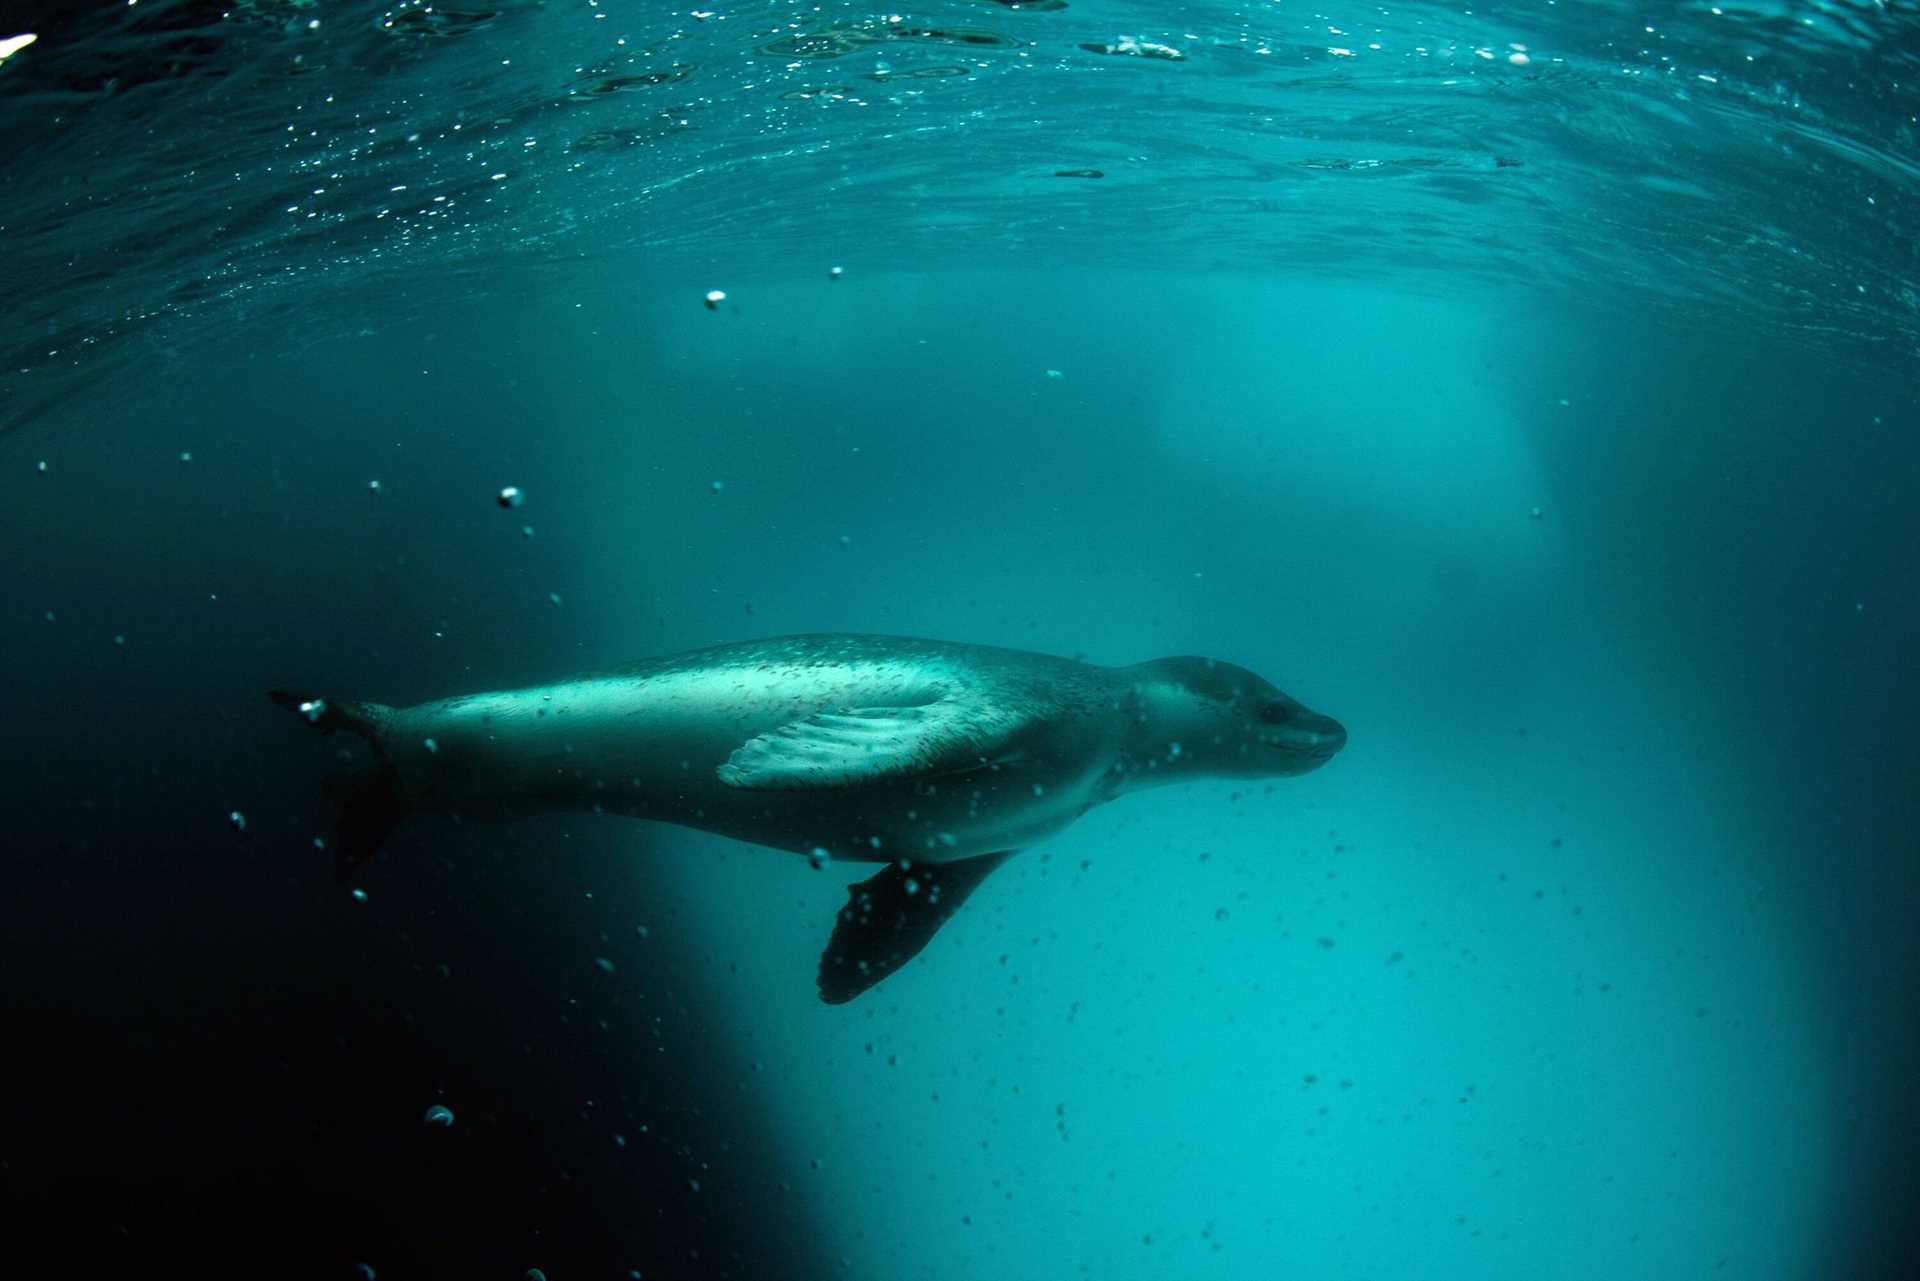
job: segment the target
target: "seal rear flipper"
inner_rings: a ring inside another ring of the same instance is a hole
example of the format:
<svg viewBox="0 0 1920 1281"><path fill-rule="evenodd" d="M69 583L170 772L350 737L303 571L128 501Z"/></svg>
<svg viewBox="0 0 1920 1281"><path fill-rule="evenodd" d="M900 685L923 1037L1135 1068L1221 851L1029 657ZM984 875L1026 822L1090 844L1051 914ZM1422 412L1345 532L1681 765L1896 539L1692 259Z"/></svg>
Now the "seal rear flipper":
<svg viewBox="0 0 1920 1281"><path fill-rule="evenodd" d="M335 870L339 880L346 881L354 869L371 859L385 839L411 810L396 766L384 761L376 769L358 774L325 776L322 780L323 793L337 806L335 829Z"/></svg>
<svg viewBox="0 0 1920 1281"><path fill-rule="evenodd" d="M948 863L901 866L897 861L863 882L849 887L849 903L841 909L819 966L817 982L821 999L828 1004L844 1004L869 989L921 951L978 885L1014 851L1006 850Z"/></svg>
<svg viewBox="0 0 1920 1281"><path fill-rule="evenodd" d="M380 763L372 770L356 774L328 776L322 779L323 793L337 806L334 851L336 875L344 882L354 869L371 858L381 843L411 810L399 772L387 758L382 740L391 722L394 709L381 703L326 699L316 694L274 689L267 694L274 703L292 711L318 729L329 732L343 730L359 734L370 743Z"/></svg>

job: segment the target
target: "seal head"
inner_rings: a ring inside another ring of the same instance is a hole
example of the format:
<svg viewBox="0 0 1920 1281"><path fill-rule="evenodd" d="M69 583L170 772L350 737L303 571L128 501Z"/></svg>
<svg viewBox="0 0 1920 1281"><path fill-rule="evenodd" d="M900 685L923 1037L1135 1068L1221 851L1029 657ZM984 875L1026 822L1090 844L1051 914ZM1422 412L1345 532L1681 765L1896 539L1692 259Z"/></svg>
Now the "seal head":
<svg viewBox="0 0 1920 1281"><path fill-rule="evenodd" d="M1136 771L1143 767L1159 781L1171 782L1182 776L1268 777L1305 774L1325 764L1346 745L1347 734L1340 722L1310 709L1252 671L1224 661L1194 656L1179 656L1140 664L1130 669L1139 710L1128 734L1126 754ZM1127 790L1149 780L1136 779Z"/></svg>

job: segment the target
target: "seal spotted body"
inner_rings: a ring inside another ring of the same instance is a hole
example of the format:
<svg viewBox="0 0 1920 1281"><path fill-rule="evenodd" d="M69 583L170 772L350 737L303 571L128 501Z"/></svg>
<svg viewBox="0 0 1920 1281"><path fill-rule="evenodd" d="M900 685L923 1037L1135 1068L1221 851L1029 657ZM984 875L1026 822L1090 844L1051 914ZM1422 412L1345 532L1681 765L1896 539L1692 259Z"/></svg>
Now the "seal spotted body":
<svg viewBox="0 0 1920 1281"><path fill-rule="evenodd" d="M530 688L461 696L400 708L276 691L272 696L322 729L355 731L371 741L382 763L373 773L328 783L340 809L337 837L343 868L362 862L412 809L502 820L555 810L590 810L678 824L786 850L887 866L851 890L821 965L820 994L834 1003L852 998L916 953L980 881L1009 854L1055 833L1098 804L1146 786L1198 777L1262 777L1303 773L1324 763L1345 744L1345 730L1243 668L1189 656L1117 668L1002 648L884 636L825 634L736 643L628 664Z"/></svg>

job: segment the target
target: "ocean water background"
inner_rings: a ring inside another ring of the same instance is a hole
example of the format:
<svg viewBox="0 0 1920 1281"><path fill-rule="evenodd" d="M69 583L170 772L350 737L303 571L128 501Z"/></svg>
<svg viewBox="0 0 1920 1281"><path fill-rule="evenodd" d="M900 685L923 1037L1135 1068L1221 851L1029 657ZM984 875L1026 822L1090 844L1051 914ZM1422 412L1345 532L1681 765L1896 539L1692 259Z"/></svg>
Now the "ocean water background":
<svg viewBox="0 0 1920 1281"><path fill-rule="evenodd" d="M894 13L851 6L160 4L9 6L0 26L39 37L2 60L0 540L0 737L8 1058L0 1165L12 1251L71 1272L180 1262L202 1275L664 1277L1903 1277L1915 1272L1915 890L1920 290L1920 12L1905 4L1409 7L950 3ZM1348 726L1352 744L1321 772L1268 784L1192 783L1121 800L1000 870L917 961L851 1006L820 1005L812 971L846 883L864 874L684 831L580 814L499 826L417 820L345 892L320 849L334 751L263 698L278 685L405 703L736 639L829 629L935 636L1120 662L1198 652L1245 664Z"/></svg>

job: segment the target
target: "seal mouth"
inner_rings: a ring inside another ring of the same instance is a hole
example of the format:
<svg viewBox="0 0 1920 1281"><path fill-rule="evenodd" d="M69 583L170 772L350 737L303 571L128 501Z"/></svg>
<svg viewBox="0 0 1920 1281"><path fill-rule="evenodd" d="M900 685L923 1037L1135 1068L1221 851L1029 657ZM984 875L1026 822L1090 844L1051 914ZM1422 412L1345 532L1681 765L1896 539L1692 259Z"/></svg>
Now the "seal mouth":
<svg viewBox="0 0 1920 1281"><path fill-rule="evenodd" d="M1347 742L1347 731L1333 718L1317 715L1296 717L1295 721L1269 737L1267 741L1270 746L1289 754L1321 761L1329 759L1343 749Z"/></svg>

